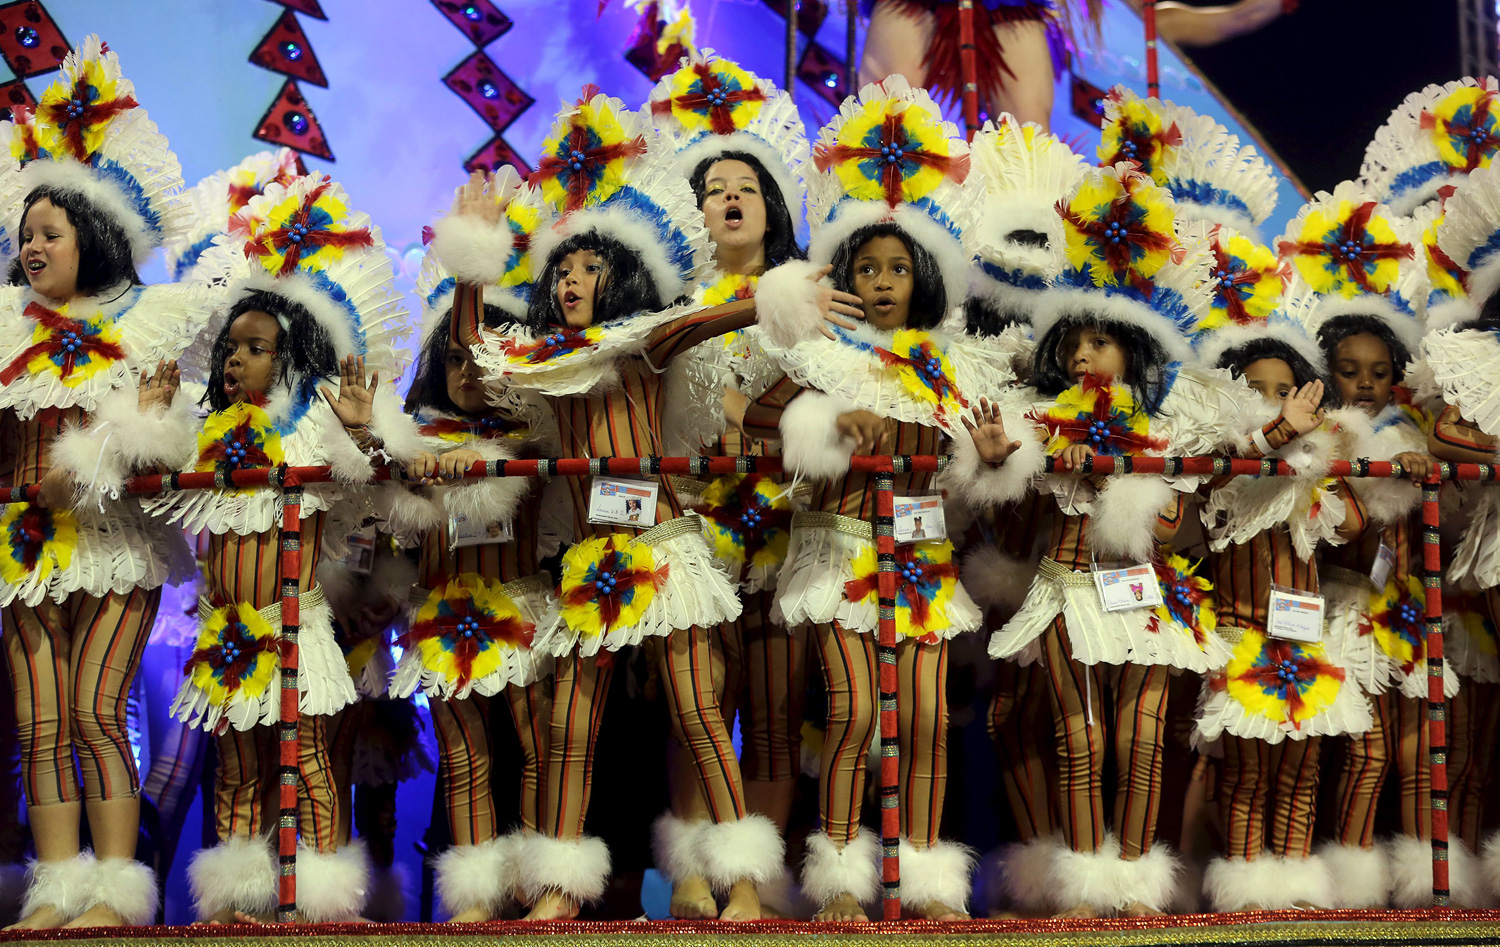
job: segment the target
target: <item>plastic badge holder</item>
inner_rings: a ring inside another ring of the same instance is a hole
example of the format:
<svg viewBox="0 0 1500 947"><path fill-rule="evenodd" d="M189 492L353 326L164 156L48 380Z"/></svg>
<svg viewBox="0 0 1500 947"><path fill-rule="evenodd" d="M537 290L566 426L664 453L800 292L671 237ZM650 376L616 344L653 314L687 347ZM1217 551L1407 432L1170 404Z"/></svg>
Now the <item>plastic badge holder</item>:
<svg viewBox="0 0 1500 947"><path fill-rule="evenodd" d="M1372 583L1376 590L1383 591L1396 564L1396 555L1394 550L1383 542L1379 547L1376 558L1372 566L1369 576Z"/></svg>
<svg viewBox="0 0 1500 947"><path fill-rule="evenodd" d="M1119 568L1101 568L1095 563L1091 570L1102 608L1107 612L1128 611L1159 606L1163 603L1159 581L1154 568L1148 563L1129 564Z"/></svg>
<svg viewBox="0 0 1500 947"><path fill-rule="evenodd" d="M457 549L463 547L505 543L512 541L513 535L510 522L485 523L477 520L470 520L460 515L450 516L449 525L450 549Z"/></svg>
<svg viewBox="0 0 1500 947"><path fill-rule="evenodd" d="M1323 628L1324 600L1322 596L1287 588L1273 584L1269 602L1268 633L1275 638L1313 644L1320 642Z"/></svg>
<svg viewBox="0 0 1500 947"><path fill-rule="evenodd" d="M596 477L591 481L589 513L589 523L601 525L621 525L643 528L655 526L655 521L659 484L654 482L630 480L619 480Z"/></svg>
<svg viewBox="0 0 1500 947"><path fill-rule="evenodd" d="M931 496L894 497L894 517L893 532L896 543L901 546L918 542L943 540L947 538L942 498L936 494Z"/></svg>

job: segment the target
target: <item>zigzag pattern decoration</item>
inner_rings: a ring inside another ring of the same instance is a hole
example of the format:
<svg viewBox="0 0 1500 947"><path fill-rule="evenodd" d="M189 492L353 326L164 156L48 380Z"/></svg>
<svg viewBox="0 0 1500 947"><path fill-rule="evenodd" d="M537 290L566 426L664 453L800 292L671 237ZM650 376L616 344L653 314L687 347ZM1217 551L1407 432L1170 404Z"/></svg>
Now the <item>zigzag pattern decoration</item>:
<svg viewBox="0 0 1500 947"><path fill-rule="evenodd" d="M35 107L36 99L24 79L57 70L71 48L50 14L39 0L22 0L0 6L0 55L15 75L14 79L0 85L0 121L12 118L12 109L18 106Z"/></svg>
<svg viewBox="0 0 1500 947"><path fill-rule="evenodd" d="M504 130L535 101L484 52L486 46L510 30L514 23L489 0L432 0L434 6L474 44L476 50L443 77L444 84L467 103L490 126L493 136L466 159L463 166L466 171L483 170L492 171L509 164L525 175L531 169L503 136Z"/></svg>
<svg viewBox="0 0 1500 947"><path fill-rule="evenodd" d="M284 146L331 162L335 160L320 124L298 86L298 80L326 88L329 83L297 17L298 12L322 20L327 19L317 0L275 0L286 8L269 30L257 43L249 57L250 62L260 67L286 76L287 80L257 124L253 137L276 146Z"/></svg>

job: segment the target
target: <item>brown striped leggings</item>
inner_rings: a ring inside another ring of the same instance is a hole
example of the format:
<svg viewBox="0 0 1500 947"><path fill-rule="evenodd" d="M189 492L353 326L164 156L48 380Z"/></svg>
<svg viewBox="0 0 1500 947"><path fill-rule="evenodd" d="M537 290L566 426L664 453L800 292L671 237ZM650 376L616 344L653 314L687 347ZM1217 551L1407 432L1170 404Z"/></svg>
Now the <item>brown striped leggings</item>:
<svg viewBox="0 0 1500 947"><path fill-rule="evenodd" d="M510 686L494 698L473 694L463 699L429 701L439 748L439 768L451 837L456 845L480 844L498 836L502 820L496 812L491 789L491 753L490 720L493 706L499 699L505 702L519 738L523 759L521 774L521 828L537 832L544 807L542 772L550 714L550 683L544 680L526 687Z"/></svg>
<svg viewBox="0 0 1500 947"><path fill-rule="evenodd" d="M258 726L244 732L231 727L216 737L218 764L215 783L215 808L217 836L222 841L234 836L261 838L274 828L279 807L279 745L275 726ZM328 744L328 717L304 714L299 723L297 786L299 836L303 845L321 852L336 850L343 819L342 808L334 779Z"/></svg>
<svg viewBox="0 0 1500 947"><path fill-rule="evenodd" d="M603 651L593 657L582 657L576 650L557 659L552 680L552 698L547 729L545 785L541 795L540 833L554 838L572 841L582 836L591 793L592 760L617 656Z"/></svg>
<svg viewBox="0 0 1500 947"><path fill-rule="evenodd" d="M1107 828L1103 811L1102 775L1104 768L1108 722L1103 709L1109 677L1113 677L1116 768L1118 772L1112 823L1124 859L1135 859L1151 849L1161 802L1161 779L1169 673L1166 667L1128 664L1116 670L1079 664L1072 659L1065 622L1059 615L1042 638L1047 682L1051 692L1057 750L1059 825L1071 850L1090 853L1101 846Z"/></svg>
<svg viewBox="0 0 1500 947"><path fill-rule="evenodd" d="M1224 828L1226 857L1253 860L1263 852L1291 858L1306 858L1311 851L1319 771L1320 736L1297 740L1286 739L1274 746L1264 741L1225 735L1223 739L1224 756L1218 792Z"/></svg>
<svg viewBox="0 0 1500 947"><path fill-rule="evenodd" d="M828 703L819 789L819 811L824 831L838 848L853 840L859 831L868 753L879 726L876 634L846 630L836 622L814 626L812 632L824 674ZM947 775L946 748L948 713L946 694L947 642L925 644L907 639L899 643L897 653L901 832L919 848L938 842Z"/></svg>
<svg viewBox="0 0 1500 947"><path fill-rule="evenodd" d="M746 596L746 610L740 619L711 630L696 629L674 632L661 650L661 669L676 743L682 752L682 762L674 764L674 775L690 771L699 791L695 794L674 788L674 814L684 819L710 818L719 823L746 815L742 783L747 780L791 781L800 769L800 729L805 679L805 634L788 632L769 621L770 594ZM729 733L736 710L741 714L742 757L736 761Z"/></svg>
<svg viewBox="0 0 1500 947"><path fill-rule="evenodd" d="M1022 842L1051 835L1057 822L1056 802L1057 769L1055 753L1046 745L1052 721L1043 713L1050 687L1045 666L1039 661L1023 667L1014 661L1004 660L996 663L996 680L988 721L989 733L998 753L1002 781Z"/></svg>
<svg viewBox="0 0 1500 947"><path fill-rule="evenodd" d="M5 609L5 651L15 703L23 785L29 806L132 797L139 793L140 783L127 730L127 697L158 609L161 590L135 590L98 597L75 592L61 605L49 599L34 607L14 602Z"/></svg>
<svg viewBox="0 0 1500 947"><path fill-rule="evenodd" d="M1500 730L1500 685L1464 679L1458 692L1448 704L1449 726L1447 731L1449 747L1450 824L1453 837L1461 839L1471 852L1478 853L1484 832L1485 798Z"/></svg>
<svg viewBox="0 0 1500 947"><path fill-rule="evenodd" d="M1400 812L1404 836L1430 839L1431 794L1425 700L1405 697L1393 689L1372 697L1374 724L1366 733L1352 735L1337 786L1336 840L1345 845L1369 848L1374 844L1376 809L1382 787L1393 763L1400 782Z"/></svg>

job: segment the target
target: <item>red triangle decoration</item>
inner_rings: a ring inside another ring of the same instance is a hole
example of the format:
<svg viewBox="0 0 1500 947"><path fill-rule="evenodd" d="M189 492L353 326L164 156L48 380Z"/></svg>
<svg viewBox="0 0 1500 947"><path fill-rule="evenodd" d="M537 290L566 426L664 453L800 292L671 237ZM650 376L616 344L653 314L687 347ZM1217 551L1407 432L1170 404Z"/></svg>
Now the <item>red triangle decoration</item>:
<svg viewBox="0 0 1500 947"><path fill-rule="evenodd" d="M466 171L495 169L511 164L524 175L530 170L527 164L500 134L535 101L491 59L483 51L485 46L509 30L514 23L489 0L431 0L434 6L458 28L476 47L473 53L463 60L443 77L444 84L474 109L494 133L488 141L466 159L463 166Z"/></svg>
<svg viewBox="0 0 1500 947"><path fill-rule="evenodd" d="M263 68L315 85L326 88L328 84L324 73L295 14L290 10L285 10L250 55L250 61Z"/></svg>
<svg viewBox="0 0 1500 947"><path fill-rule="evenodd" d="M38 0L23 0L0 6L0 55L19 79L59 69L70 48L52 17Z"/></svg>
<svg viewBox="0 0 1500 947"><path fill-rule="evenodd" d="M274 0L289 8L317 19L326 21L328 19L317 0Z"/></svg>
<svg viewBox="0 0 1500 947"><path fill-rule="evenodd" d="M466 172L477 170L495 171L506 165L510 165L523 175L528 174L531 169L524 160L500 135L496 135L466 160L463 166Z"/></svg>
<svg viewBox="0 0 1500 947"><path fill-rule="evenodd" d="M330 161L335 160L317 119L303 97L295 81L289 79L258 124L254 137L276 146L283 146Z"/></svg>
<svg viewBox="0 0 1500 947"><path fill-rule="evenodd" d="M443 78L444 83L465 100L497 133L505 128L534 101L482 52L477 51Z"/></svg>
<svg viewBox="0 0 1500 947"><path fill-rule="evenodd" d="M433 4L478 48L482 49L512 28L514 22L495 7L491 0L432 0Z"/></svg>
<svg viewBox="0 0 1500 947"><path fill-rule="evenodd" d="M0 121L9 121L13 119L13 109L18 106L24 106L34 110L36 105L36 99L22 79L17 78L0 85Z"/></svg>

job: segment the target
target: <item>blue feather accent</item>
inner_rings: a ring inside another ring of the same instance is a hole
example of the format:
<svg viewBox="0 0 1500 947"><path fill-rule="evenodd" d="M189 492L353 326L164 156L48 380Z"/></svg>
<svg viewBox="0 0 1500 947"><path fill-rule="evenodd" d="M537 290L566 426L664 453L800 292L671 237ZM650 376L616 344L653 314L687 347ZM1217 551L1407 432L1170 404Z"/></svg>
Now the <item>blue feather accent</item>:
<svg viewBox="0 0 1500 947"><path fill-rule="evenodd" d="M201 257L214 243L215 235L212 234L194 243L181 253L173 269L172 274L174 281L181 281L185 275L198 261Z"/></svg>
<svg viewBox="0 0 1500 947"><path fill-rule="evenodd" d="M630 213L641 218L655 229L670 261L682 280L687 280L692 274L695 267L692 246L687 237L673 222L670 216L655 202L635 188L625 187L613 194L599 209L621 205Z"/></svg>
<svg viewBox="0 0 1500 947"><path fill-rule="evenodd" d="M1486 241L1471 253L1465 267L1470 270L1476 269L1481 265L1485 263L1500 250L1500 230L1495 230Z"/></svg>
<svg viewBox="0 0 1500 947"><path fill-rule="evenodd" d="M1449 177L1452 169L1444 162L1440 160L1420 165L1406 170L1397 175L1390 185L1388 200L1396 198L1426 186L1436 179Z"/></svg>
<svg viewBox="0 0 1500 947"><path fill-rule="evenodd" d="M982 273L997 282L1015 286L1019 288L1036 292L1041 292L1050 288L1047 280L1042 277L1028 273L1020 269L1009 269L981 259L979 266Z"/></svg>
<svg viewBox="0 0 1500 947"><path fill-rule="evenodd" d="M162 232L160 216L152 206L140 182L122 166L106 158L96 157L93 167L101 177L123 190L132 208L144 221L149 231L159 238Z"/></svg>
<svg viewBox="0 0 1500 947"><path fill-rule="evenodd" d="M1191 179L1170 181L1167 186L1175 200L1193 204L1225 207L1248 216L1250 212L1246 203L1235 194L1215 187L1207 182Z"/></svg>
<svg viewBox="0 0 1500 947"><path fill-rule="evenodd" d="M457 281L451 277L447 277L440 281L437 285L426 297L426 304L429 309L436 308L438 300L444 296L455 291Z"/></svg>
<svg viewBox="0 0 1500 947"><path fill-rule="evenodd" d="M366 354L367 348L360 314L342 286L330 280L323 271L303 271L303 275L311 281L316 289L334 303L343 309L349 320L356 346L355 355L360 356Z"/></svg>

